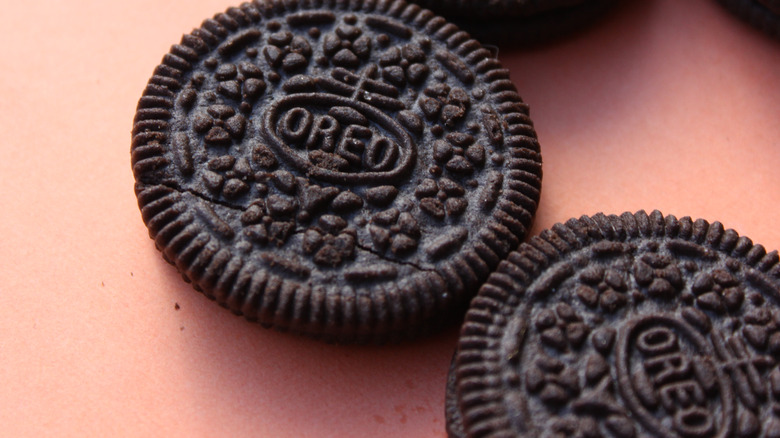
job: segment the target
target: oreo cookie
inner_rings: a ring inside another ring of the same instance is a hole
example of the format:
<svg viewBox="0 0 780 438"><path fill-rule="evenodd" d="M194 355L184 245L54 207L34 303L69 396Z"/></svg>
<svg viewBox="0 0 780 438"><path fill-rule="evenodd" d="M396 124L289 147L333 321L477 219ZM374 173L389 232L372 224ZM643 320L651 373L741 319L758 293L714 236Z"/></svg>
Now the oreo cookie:
<svg viewBox="0 0 780 438"><path fill-rule="evenodd" d="M770 252L717 222L665 216L657 211L611 216L599 214L556 225L519 247L491 276L472 303L463 326L449 382L446 410L451 437L497 436L538 437L767 437L780 435L780 262L777 251Z"/></svg>
<svg viewBox="0 0 780 438"><path fill-rule="evenodd" d="M732 12L756 28L775 38L780 38L780 1L776 0L717 0L724 6Z"/></svg>
<svg viewBox="0 0 780 438"><path fill-rule="evenodd" d="M529 17L555 11L565 10L569 8L588 3L590 0L543 0L537 1L519 0L415 0L416 3L449 17L455 17L486 20L506 18Z"/></svg>
<svg viewBox="0 0 780 438"><path fill-rule="evenodd" d="M268 326L337 342L382 342L414 337L461 318L468 302L499 262L522 240L532 222L540 194L541 160L538 142L527 110L503 66L469 35L428 10L401 0L346 0L289 2L258 0L213 16L172 47L155 71L139 102L133 128L132 159L136 193L144 222L164 257L197 289L231 311Z"/></svg>
<svg viewBox="0 0 780 438"><path fill-rule="evenodd" d="M601 18L618 1L614 0L556 0L538 1L516 0L481 1L459 0L415 0L421 4L448 18L481 41L494 44L534 45L550 41L571 34L587 27Z"/></svg>

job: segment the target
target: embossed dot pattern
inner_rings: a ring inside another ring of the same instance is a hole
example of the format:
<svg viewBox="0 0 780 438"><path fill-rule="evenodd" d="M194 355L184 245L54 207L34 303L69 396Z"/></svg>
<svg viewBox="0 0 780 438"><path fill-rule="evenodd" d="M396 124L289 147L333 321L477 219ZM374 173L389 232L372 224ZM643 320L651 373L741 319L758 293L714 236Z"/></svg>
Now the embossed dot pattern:
<svg viewBox="0 0 780 438"><path fill-rule="evenodd" d="M145 222L158 247L192 285L227 308L265 325L335 341L377 342L414 336L458 317L481 283L526 233L536 209L540 189L541 157L528 111L499 62L467 34L421 7L401 1L257 1L216 14L172 47L151 78L139 102L133 129L132 162L139 205Z"/></svg>
<svg viewBox="0 0 780 438"><path fill-rule="evenodd" d="M659 211L615 216L598 215L570 220L536 236L510 255L482 288L467 314L449 383L447 408L451 436L594 437L772 437L780 435L780 267L777 251L769 252L721 224L663 215Z"/></svg>

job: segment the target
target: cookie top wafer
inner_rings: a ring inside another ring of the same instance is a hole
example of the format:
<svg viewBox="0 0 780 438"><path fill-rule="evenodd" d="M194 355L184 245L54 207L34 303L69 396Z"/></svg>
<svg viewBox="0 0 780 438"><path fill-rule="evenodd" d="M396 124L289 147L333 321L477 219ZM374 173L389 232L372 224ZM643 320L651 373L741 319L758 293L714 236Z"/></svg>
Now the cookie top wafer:
<svg viewBox="0 0 780 438"><path fill-rule="evenodd" d="M541 170L539 147L526 109L502 65L468 35L429 11L403 1L258 1L219 13L173 46L150 80L138 105L133 129L132 162L141 214L160 251L196 288L234 312L270 326L335 341L377 342L414 336L456 318L495 266L521 241L531 223L539 197Z"/></svg>
<svg viewBox="0 0 780 438"><path fill-rule="evenodd" d="M717 223L665 216L658 212L616 216L594 215L558 224L513 252L482 288L469 309L462 331L450 386L448 406L456 406L457 415L449 414L451 436L584 437L716 437L777 436L780 431L780 267L777 251L771 252Z"/></svg>

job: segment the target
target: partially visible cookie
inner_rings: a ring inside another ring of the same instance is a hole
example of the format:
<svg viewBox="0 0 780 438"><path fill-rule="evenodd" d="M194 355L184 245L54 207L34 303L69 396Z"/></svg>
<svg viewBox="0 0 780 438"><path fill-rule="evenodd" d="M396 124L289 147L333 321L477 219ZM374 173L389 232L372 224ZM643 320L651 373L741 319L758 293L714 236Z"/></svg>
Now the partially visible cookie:
<svg viewBox="0 0 780 438"><path fill-rule="evenodd" d="M724 6L738 16L753 26L775 38L780 38L780 1L776 0L717 0Z"/></svg>
<svg viewBox="0 0 780 438"><path fill-rule="evenodd" d="M555 0L539 1L517 0L480 1L458 0L414 0L446 17L481 41L489 44L526 46L535 45L568 35L589 26L600 19L618 0Z"/></svg>
<svg viewBox="0 0 780 438"><path fill-rule="evenodd" d="M665 216L658 211L617 216L595 215L558 224L522 245L491 276L472 303L462 329L448 391L448 428L451 437L780 437L780 262L777 251L770 252L717 222Z"/></svg>
<svg viewBox="0 0 780 438"><path fill-rule="evenodd" d="M588 2L591 0L413 0L417 3L447 17L459 17L471 19L492 19L528 17L556 10L562 10Z"/></svg>
<svg viewBox="0 0 780 438"><path fill-rule="evenodd" d="M144 221L161 252L198 289L235 313L276 328L339 342L380 342L412 337L460 319L467 303L497 264L522 240L532 221L540 193L541 156L528 111L499 61L467 34L429 11L400 0L348 0L287 2L258 0L216 15L173 46L156 70L140 99L133 127L132 162L138 200Z"/></svg>

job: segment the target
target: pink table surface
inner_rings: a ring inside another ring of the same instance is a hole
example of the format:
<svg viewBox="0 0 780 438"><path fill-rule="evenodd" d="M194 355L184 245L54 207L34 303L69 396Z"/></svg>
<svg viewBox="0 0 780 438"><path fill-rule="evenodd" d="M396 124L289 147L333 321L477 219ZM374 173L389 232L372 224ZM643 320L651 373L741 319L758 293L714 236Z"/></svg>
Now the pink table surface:
<svg viewBox="0 0 780 438"><path fill-rule="evenodd" d="M129 161L130 130L136 103L150 75L171 44L211 15L233 5L220 0L34 1L6 3L0 18L2 72L0 76L0 415L3 436L108 436L445 437L443 406L447 366L457 338L457 327L420 341L380 347L336 346L266 330L228 313L189 288L155 250L137 210ZM712 0L636 0L628 1L597 26L569 39L529 51L501 49L500 56L525 100L530 104L544 154L543 194L533 234L575 215L661 209L664 213L717 220L771 249L780 248L780 44L740 22Z"/></svg>

